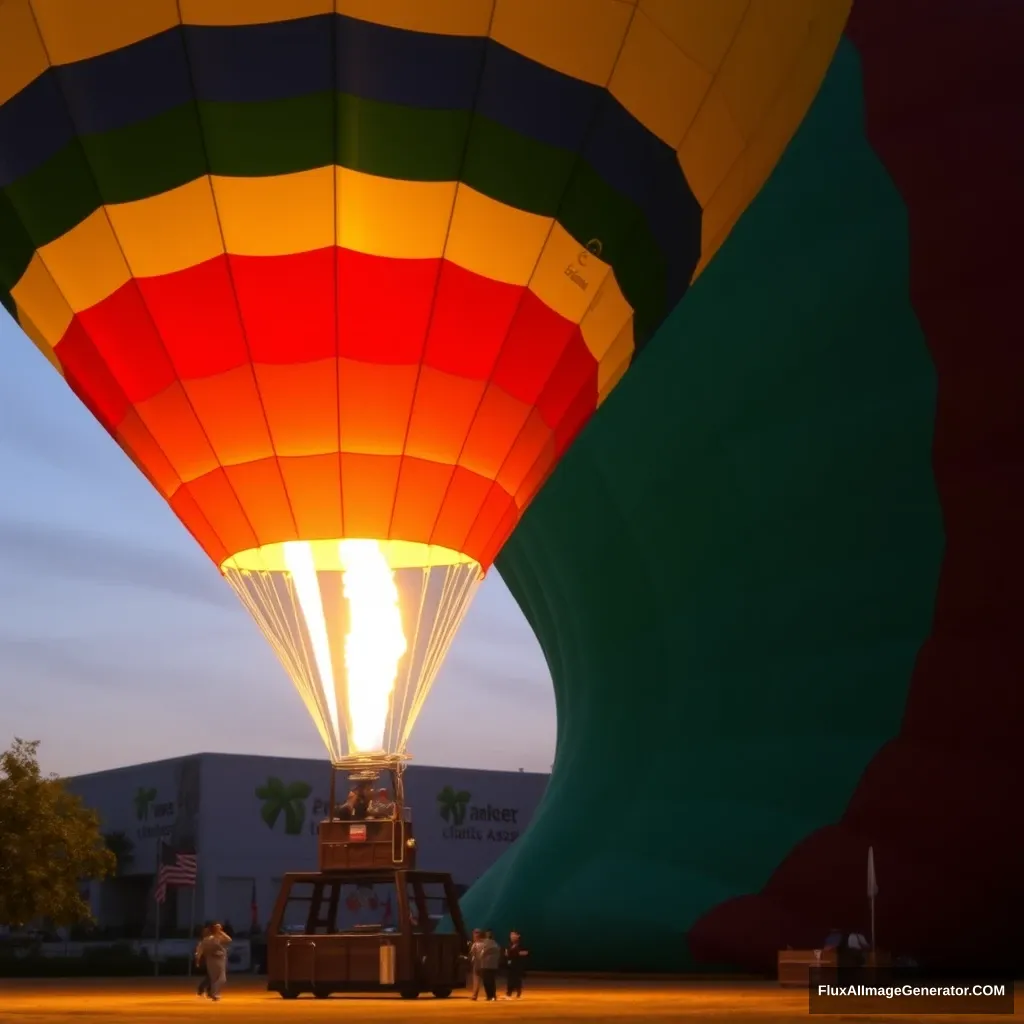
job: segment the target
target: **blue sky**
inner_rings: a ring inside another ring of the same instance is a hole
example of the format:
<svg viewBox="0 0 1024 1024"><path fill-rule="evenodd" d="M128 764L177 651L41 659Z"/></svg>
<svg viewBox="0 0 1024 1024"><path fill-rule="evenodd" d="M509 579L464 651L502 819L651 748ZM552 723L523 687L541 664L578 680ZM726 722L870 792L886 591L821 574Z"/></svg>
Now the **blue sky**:
<svg viewBox="0 0 1024 1024"><path fill-rule="evenodd" d="M7 315L0 308L0 748L15 736L40 740L43 768L68 775L203 750L318 757L323 745L283 670L231 590L160 498ZM413 734L412 754L421 763L547 771L553 759L555 713L549 673L534 636L497 573L492 572L479 591Z"/></svg>

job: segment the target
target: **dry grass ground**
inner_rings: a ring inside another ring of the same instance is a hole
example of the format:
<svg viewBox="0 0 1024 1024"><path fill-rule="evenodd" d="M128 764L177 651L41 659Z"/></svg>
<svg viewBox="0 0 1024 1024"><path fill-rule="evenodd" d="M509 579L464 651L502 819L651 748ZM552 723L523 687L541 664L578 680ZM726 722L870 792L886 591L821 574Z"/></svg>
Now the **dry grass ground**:
<svg viewBox="0 0 1024 1024"><path fill-rule="evenodd" d="M523 1000L493 1004L471 1001L461 992L444 1001L425 996L413 1003L393 997L335 997L322 1001L307 997L288 1002L264 990L262 979L243 976L233 978L218 1005L197 997L188 979L137 979L121 981L0 981L0 1020L6 1024L183 1024L217 1017L252 1024L269 1021L281 1024L344 1020L390 1022L472 1020L482 1018L542 1022L586 1021L590 1024L663 1021L722 1022L757 1022L761 1024L788 1024L808 1017L807 993L758 982L632 982L572 979L532 979ZM888 1021L894 1024L911 1024L915 1020L994 1022L1014 1018L988 1015L917 1017L893 1014L826 1017L844 1021ZM1019 986L1016 1004L1023 1005Z"/></svg>

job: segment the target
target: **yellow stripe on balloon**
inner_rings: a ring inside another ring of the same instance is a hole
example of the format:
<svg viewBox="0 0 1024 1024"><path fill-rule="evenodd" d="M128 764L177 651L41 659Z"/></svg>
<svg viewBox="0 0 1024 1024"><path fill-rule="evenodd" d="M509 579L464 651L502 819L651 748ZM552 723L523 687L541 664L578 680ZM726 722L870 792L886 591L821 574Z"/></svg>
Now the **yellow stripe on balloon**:
<svg viewBox="0 0 1024 1024"><path fill-rule="evenodd" d="M337 182L339 233L338 243L343 247L366 254L396 258L438 258L443 252L457 187L455 182L412 182L375 176L343 168L336 168Z"/></svg>
<svg viewBox="0 0 1024 1024"><path fill-rule="evenodd" d="M752 3L760 3L762 0L714 0L702 3L686 2L681 3L677 0L639 0L637 7L684 55L712 75L719 67L731 47L739 26ZM792 6L793 0L785 0ZM795 0L800 4L806 0Z"/></svg>
<svg viewBox="0 0 1024 1024"><path fill-rule="evenodd" d="M227 253L248 256L271 256L312 251L332 246L335 241L335 168L330 166L288 175L261 177L211 177L216 215L219 221Z"/></svg>
<svg viewBox="0 0 1024 1024"><path fill-rule="evenodd" d="M70 231L37 251L44 264L73 312L77 313L90 308L106 298L130 280L132 275L111 225L106 208L101 207ZM162 239L152 239L147 243L154 248L162 243Z"/></svg>
<svg viewBox="0 0 1024 1024"><path fill-rule="evenodd" d="M633 316L633 310L623 295L614 274L609 272L605 277L600 289L580 323L581 334L588 349L599 364L604 360L626 326L630 324ZM630 351L632 351L632 332L630 331Z"/></svg>
<svg viewBox="0 0 1024 1024"><path fill-rule="evenodd" d="M537 62L571 77L602 87L608 84L635 8L635 0L502 0L497 0L491 34L495 41Z"/></svg>
<svg viewBox="0 0 1024 1024"><path fill-rule="evenodd" d="M54 350L46 336L36 325L28 315L26 311L16 304L19 325L23 331L36 346L43 355L63 377L63 368Z"/></svg>
<svg viewBox="0 0 1024 1024"><path fill-rule="evenodd" d="M132 44L160 33L179 24L177 0L32 0L31 5L51 63L66 64L88 59Z"/></svg>
<svg viewBox="0 0 1024 1024"><path fill-rule="evenodd" d="M0 39L14 43L4 47L4 60L0 62L0 104L19 92L45 71L48 66L47 54L38 33L29 0L0 0Z"/></svg>
<svg viewBox="0 0 1024 1024"><path fill-rule="evenodd" d="M337 13L372 23L415 32L457 36L486 36L495 0L337 0Z"/></svg>
<svg viewBox="0 0 1024 1024"><path fill-rule="evenodd" d="M73 317L74 313L39 254L34 254L25 272L12 291L12 296L19 310L19 323L22 312L27 319L31 320L40 336L50 345L55 344L64 334Z"/></svg>
<svg viewBox="0 0 1024 1024"><path fill-rule="evenodd" d="M758 68L768 86L765 94L758 96L754 79L749 78L744 61L754 61L758 48L758 35L769 28L767 20L774 8L758 11L763 21L746 24L714 86L715 99L708 109L717 108L724 118L719 123L702 125L677 149L681 164L704 210L702 225L702 253L695 277L703 270L775 167L818 92L849 14L851 0L832 0L819 6L812 0L815 16L808 35L788 60L769 65L765 57ZM718 149L708 143L712 137L718 140Z"/></svg>
<svg viewBox="0 0 1024 1024"><path fill-rule="evenodd" d="M624 375L630 364L635 349L632 318L624 327L600 363L598 369L598 405L602 404Z"/></svg>
<svg viewBox="0 0 1024 1024"><path fill-rule="evenodd" d="M595 255L587 251L557 222L553 226L530 282L531 289L547 306L574 323L580 323L599 294L610 267Z"/></svg>
<svg viewBox="0 0 1024 1024"><path fill-rule="evenodd" d="M106 206L106 214L132 275L138 277L154 277L173 272L204 262L223 251L220 225L210 178L205 176L178 188L144 200ZM261 217L273 212L261 209ZM49 246L40 251L48 252Z"/></svg>
<svg viewBox="0 0 1024 1024"><path fill-rule="evenodd" d="M442 256L472 273L509 284L527 286L552 310L576 324L593 314L584 333L598 360L632 313L606 263L585 248L552 219L517 210L455 182L411 182L376 177L343 168L327 167L295 174L260 178L203 177L152 198L104 207L58 239L41 248L12 294L53 344L61 337L73 315L101 302L133 277L156 277L176 273L221 255L280 256L323 249L337 244L364 254L397 259L435 259Z"/></svg>
<svg viewBox="0 0 1024 1024"><path fill-rule="evenodd" d="M335 7L334 0L244 0L179 0L182 23L200 26L228 26L266 24L334 13Z"/></svg>
<svg viewBox="0 0 1024 1024"><path fill-rule="evenodd" d="M712 82L712 74L684 53L642 12L638 12L632 22L609 85L609 90L630 114L668 145L675 148L684 136Z"/></svg>
<svg viewBox="0 0 1024 1024"><path fill-rule="evenodd" d="M453 262L466 269L508 284L524 286L529 282L553 223L552 218L525 212L492 199L464 185L459 185L445 255Z"/></svg>

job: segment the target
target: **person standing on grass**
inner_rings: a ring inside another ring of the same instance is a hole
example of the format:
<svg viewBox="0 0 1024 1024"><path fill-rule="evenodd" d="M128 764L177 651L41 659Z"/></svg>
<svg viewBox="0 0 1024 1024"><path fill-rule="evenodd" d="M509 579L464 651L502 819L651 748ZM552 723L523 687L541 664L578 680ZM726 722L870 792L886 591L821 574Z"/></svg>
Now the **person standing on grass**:
<svg viewBox="0 0 1024 1024"><path fill-rule="evenodd" d="M520 998L522 994L523 979L528 951L522 944L520 932L512 929L509 939L509 944L503 952L507 973L506 998Z"/></svg>
<svg viewBox="0 0 1024 1024"><path fill-rule="evenodd" d="M480 943L479 970L485 993L486 1001L496 1001L496 978L502 951L494 939L492 931L488 929L484 932L484 936Z"/></svg>
<svg viewBox="0 0 1024 1024"><path fill-rule="evenodd" d="M472 930L472 936L468 952L467 986L471 991L471 997L474 1001L478 999L481 983L480 966L479 962L482 949L483 931L477 928Z"/></svg>
<svg viewBox="0 0 1024 1024"><path fill-rule="evenodd" d="M201 956L206 967L208 979L208 997L215 1001L219 1000L222 989L226 981L227 949L232 940L219 922L212 925L200 944Z"/></svg>
<svg viewBox="0 0 1024 1024"><path fill-rule="evenodd" d="M202 968L203 972L197 990L197 995L201 997L209 995L210 983L210 978L209 974L206 970L204 961L203 942L210 936L211 928L207 926L202 929L199 941L195 947L194 956L194 960L196 968Z"/></svg>

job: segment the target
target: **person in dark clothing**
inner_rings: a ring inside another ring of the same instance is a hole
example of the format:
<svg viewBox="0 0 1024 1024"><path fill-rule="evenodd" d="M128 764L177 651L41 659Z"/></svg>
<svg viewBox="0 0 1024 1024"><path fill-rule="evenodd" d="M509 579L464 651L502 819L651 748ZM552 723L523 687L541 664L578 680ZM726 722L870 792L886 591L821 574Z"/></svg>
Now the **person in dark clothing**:
<svg viewBox="0 0 1024 1024"><path fill-rule="evenodd" d="M372 791L372 785L368 782L364 782L359 785L355 791L356 798L351 817L355 820L366 820L368 816L370 804L373 796Z"/></svg>
<svg viewBox="0 0 1024 1024"><path fill-rule="evenodd" d="M369 809L372 798L372 791L366 784L362 784L348 793L345 803L336 809L335 817L342 820L365 820L368 816Z"/></svg>
<svg viewBox="0 0 1024 1024"><path fill-rule="evenodd" d="M354 811L357 801L357 793L353 790L348 793L344 803L335 808L334 818L342 820L351 820L354 815Z"/></svg>
<svg viewBox="0 0 1024 1024"><path fill-rule="evenodd" d="M521 997L526 962L529 952L523 945L519 931L512 930L509 939L509 944L503 952L507 973L506 998Z"/></svg>

